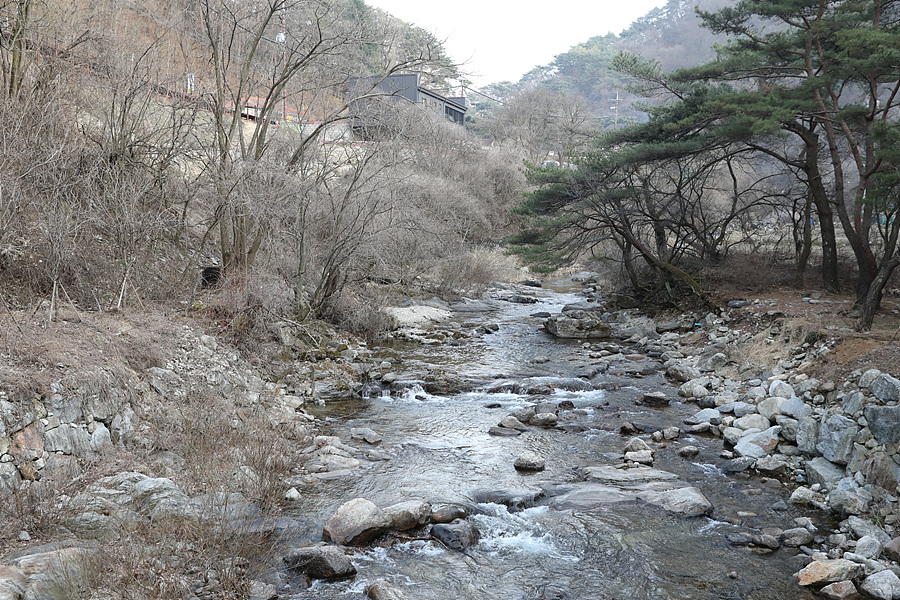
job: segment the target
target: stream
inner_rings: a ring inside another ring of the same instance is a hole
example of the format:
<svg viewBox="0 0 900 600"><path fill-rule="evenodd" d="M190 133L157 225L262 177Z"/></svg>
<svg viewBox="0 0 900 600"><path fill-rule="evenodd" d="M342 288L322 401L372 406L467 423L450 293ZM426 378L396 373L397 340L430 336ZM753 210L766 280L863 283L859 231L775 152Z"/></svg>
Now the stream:
<svg viewBox="0 0 900 600"><path fill-rule="evenodd" d="M645 392L662 391L677 399L676 389L662 377L659 360L635 356L623 345L625 356L603 373L574 385L571 380L598 362L579 342L553 338L539 329L544 319L530 316L537 312L559 312L565 304L584 300L571 280L553 288L528 290L540 302L530 305L499 301L474 305L454 318L468 329L495 322L500 330L458 345L394 345L402 361L394 367L402 379L414 380L430 369L440 369L472 383L474 391L444 396L431 395L414 386L400 394L334 401L314 411L325 424L323 433L349 442L351 427L369 427L384 436L378 448L391 459L363 464L355 476L324 480L305 489L293 516L307 525L302 542L321 541L322 526L342 503L361 496L382 507L408 500L462 504L474 511L469 519L481 532L481 542L463 552L450 550L435 541L403 541L390 546L350 549L358 574L352 579L335 582L314 581L309 589L294 589L290 599L364 599L363 589L378 580L386 580L415 600L650 599L810 599L815 596L798 585L793 574L803 566L795 550L784 548L768 555L728 544L724 534L773 526L788 530L803 513L786 503L788 492L778 481L749 476L726 476L719 470L722 441L709 435L683 435L663 448L655 444L655 468L671 472L703 492L714 506L712 517L683 518L635 501L592 511L554 510L538 499L531 507L512 512L505 505L473 502L475 490L541 490L541 484L577 481L576 467L621 464L623 449L630 437L618 433L623 421L639 424L645 432L682 424L698 407L676 401L659 409L634 403ZM536 402L571 402L575 409L561 410L558 428L531 427L520 437L488 436L488 429L514 410ZM527 449L546 459L546 471L524 474L512 468L515 457ZM699 455L682 459L675 451L683 445L698 446ZM528 395L515 392L542 387L547 393ZM638 436L650 443L649 432Z"/></svg>

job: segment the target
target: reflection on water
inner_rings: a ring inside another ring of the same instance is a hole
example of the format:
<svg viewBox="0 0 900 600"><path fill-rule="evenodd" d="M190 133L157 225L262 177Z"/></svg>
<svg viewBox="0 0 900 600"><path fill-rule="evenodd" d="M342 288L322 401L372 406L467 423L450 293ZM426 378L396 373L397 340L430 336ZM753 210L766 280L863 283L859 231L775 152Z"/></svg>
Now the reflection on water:
<svg viewBox="0 0 900 600"><path fill-rule="evenodd" d="M444 398L412 389L398 396L348 400L328 405L320 416L332 416L329 433L347 438L350 427L367 426L384 435L380 448L392 459L363 466L358 476L319 484L306 490L298 512L312 524L307 538L319 539L321 526L342 502L362 496L382 506L413 499L467 504L477 512L471 518L483 535L479 544L464 553L450 551L432 541L407 541L388 548L356 549L352 557L359 573L353 580L334 583L317 582L292 596L297 599L362 598L366 586L382 578L405 590L411 599L525 600L560 597L553 594L564 589L570 599L733 599L813 598L790 577L799 567L784 550L765 556L727 545L722 534L736 529L723 518L756 513L746 525L792 527L793 512L774 512L771 506L785 494L771 486L726 478L716 467L718 442L700 437L681 440L701 447L701 454L690 462L676 456L673 448L657 450L657 467L673 471L702 490L716 506L715 519L680 519L635 503L582 514L539 506L511 514L503 505L473 505L470 492L477 489L540 489L540 483L576 480L575 466L615 463L610 457L621 452L626 440L616 431L624 418L658 427L677 424L697 407L676 404L663 410L637 408L633 401L639 390L670 389L660 377L650 377L634 383L637 389L558 391L538 399L513 393L470 392ZM537 310L555 311L579 297L570 294L547 296L541 305L510 305L490 314L466 316L467 322L500 322L500 331L468 345L416 348L404 353L404 368L411 373L437 365L476 380L498 375L519 380L529 377L570 377L586 361L578 344L555 341L537 329L541 320L527 316ZM577 410L564 411L566 425L579 425L570 431L531 429L519 438L491 437L485 432L510 412L534 401L571 401ZM543 455L548 468L539 474L521 474L512 467L515 456L527 449ZM538 366L530 362L537 355L551 358ZM750 488L764 488L750 496L745 491Z"/></svg>

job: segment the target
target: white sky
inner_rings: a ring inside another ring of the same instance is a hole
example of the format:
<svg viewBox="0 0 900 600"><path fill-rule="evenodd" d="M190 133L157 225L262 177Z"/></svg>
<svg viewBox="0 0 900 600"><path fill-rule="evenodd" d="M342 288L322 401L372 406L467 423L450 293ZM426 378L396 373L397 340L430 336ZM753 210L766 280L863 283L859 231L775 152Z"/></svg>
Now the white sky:
<svg viewBox="0 0 900 600"><path fill-rule="evenodd" d="M516 81L535 66L548 64L555 56L592 37L610 32L618 34L634 21L656 7L665 5L667 0L552 0L541 2L537 0L452 0L448 2L434 2L427 0L367 0L368 4L382 9L396 17L432 32L438 39L445 40L445 47L454 61L467 63L463 68L477 85L503 81Z"/></svg>

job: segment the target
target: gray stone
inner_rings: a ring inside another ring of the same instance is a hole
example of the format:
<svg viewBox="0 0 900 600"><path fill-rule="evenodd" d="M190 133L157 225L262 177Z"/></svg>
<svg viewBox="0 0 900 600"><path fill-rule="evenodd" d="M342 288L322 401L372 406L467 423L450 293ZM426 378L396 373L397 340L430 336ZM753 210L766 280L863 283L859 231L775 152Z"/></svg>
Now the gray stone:
<svg viewBox="0 0 900 600"><path fill-rule="evenodd" d="M250 581L248 600L277 600L279 596L276 585L266 583L255 579Z"/></svg>
<svg viewBox="0 0 900 600"><path fill-rule="evenodd" d="M798 420L799 424L797 429L796 440L797 446L800 451L808 455L814 455L818 453L817 450L819 426L818 420L812 417L803 417Z"/></svg>
<svg viewBox="0 0 900 600"><path fill-rule="evenodd" d="M21 479L17 467L11 462L6 463L0 463L0 497L9 495L19 487Z"/></svg>
<svg viewBox="0 0 900 600"><path fill-rule="evenodd" d="M900 561L900 537L896 537L883 544L883 551L886 556L890 559L896 562Z"/></svg>
<svg viewBox="0 0 900 600"><path fill-rule="evenodd" d="M460 505L447 505L435 508L434 508L430 516L430 520L434 523L449 523L457 519L464 519L468 517L469 513L467 509Z"/></svg>
<svg viewBox="0 0 900 600"><path fill-rule="evenodd" d="M362 427L360 428L351 428L350 433L352 439L362 440L369 444L377 444L384 440L382 436L370 428L366 427Z"/></svg>
<svg viewBox="0 0 900 600"><path fill-rule="evenodd" d="M529 420L529 424L540 427L552 427L556 425L558 421L558 416L553 413L537 413Z"/></svg>
<svg viewBox="0 0 900 600"><path fill-rule="evenodd" d="M732 427L738 428L742 430L757 429L761 431L767 429L771 426L770 420L766 417L760 414L749 414L733 420Z"/></svg>
<svg viewBox="0 0 900 600"><path fill-rule="evenodd" d="M176 518L184 518L190 520L198 520L200 511L192 503L189 497L184 494L172 480L165 478L144 478L134 484L132 491L132 500L133 508L139 513L150 517L155 520L162 520Z"/></svg>
<svg viewBox="0 0 900 600"><path fill-rule="evenodd" d="M779 474L785 471L787 464L787 460L785 457L778 455L770 455L758 459L755 464L755 469L760 472L772 474Z"/></svg>
<svg viewBox="0 0 900 600"><path fill-rule="evenodd" d="M498 424L499 427L502 427L514 429L523 432L528 430L527 426L519 420L519 419L512 415L507 415L509 416L503 418ZM532 409L532 414L528 415L529 420L534 416L534 412Z"/></svg>
<svg viewBox="0 0 900 600"><path fill-rule="evenodd" d="M667 368L666 376L679 382L687 382L701 377L701 372L697 369L683 363L676 362Z"/></svg>
<svg viewBox="0 0 900 600"><path fill-rule="evenodd" d="M861 388L866 388L870 387L872 383L876 378L882 374L880 370L872 368L866 371L862 374L857 385Z"/></svg>
<svg viewBox="0 0 900 600"><path fill-rule="evenodd" d="M783 415L787 415L796 419L803 417L808 417L813 415L813 408L798 397L793 397L785 400L780 406L780 410Z"/></svg>
<svg viewBox="0 0 900 600"><path fill-rule="evenodd" d="M635 452L639 451L652 450L651 446L649 445L642 439L637 437L632 437L627 443L624 449L625 452Z"/></svg>
<svg viewBox="0 0 900 600"><path fill-rule="evenodd" d="M881 555L883 551L883 544L877 539L871 536L864 536L858 540L855 550L856 553L868 559L878 559Z"/></svg>
<svg viewBox="0 0 900 600"><path fill-rule="evenodd" d="M861 391L856 391L846 395L841 401L842 410L846 415L854 416L865 407L865 396Z"/></svg>
<svg viewBox="0 0 900 600"><path fill-rule="evenodd" d="M890 536L882 529L870 521L854 516L850 516L847 522L851 530L857 538L861 538L865 536L869 536L873 537L879 541L884 545L888 544L891 540Z"/></svg>
<svg viewBox="0 0 900 600"><path fill-rule="evenodd" d="M708 423L712 425L718 425L722 423L721 413L717 410L713 408L708 408L700 411L689 417L683 421L687 424L694 425L704 423Z"/></svg>
<svg viewBox="0 0 900 600"><path fill-rule="evenodd" d="M810 506L824 510L828 508L825 498L821 495L804 486L800 486L794 490L790 497L790 503L800 506Z"/></svg>
<svg viewBox="0 0 900 600"><path fill-rule="evenodd" d="M625 461L648 465L652 465L653 461L653 454L651 450L640 450L642 451L628 452L625 453Z"/></svg>
<svg viewBox="0 0 900 600"><path fill-rule="evenodd" d="M691 445L686 445L688 446L683 446L677 449L676 453L681 457L687 459L692 458L698 455L700 451L698 447Z"/></svg>
<svg viewBox="0 0 900 600"><path fill-rule="evenodd" d="M391 526L391 522L387 515L372 502L362 498L356 498L341 505L325 525L323 531L323 537L328 541L343 545L364 545L385 531Z"/></svg>
<svg viewBox="0 0 900 600"><path fill-rule="evenodd" d="M792 387L784 381L780 380L774 380L770 385L768 392L769 396L787 398L795 397L795 393Z"/></svg>
<svg viewBox="0 0 900 600"><path fill-rule="evenodd" d="M757 405L757 409L760 415L764 417L770 421L774 420L775 416L782 414L781 406L787 401L787 398L775 396L775 397L766 398Z"/></svg>
<svg viewBox="0 0 900 600"><path fill-rule="evenodd" d="M24 597L28 579L27 575L19 568L11 566L0 566L0 600L19 600Z"/></svg>
<svg viewBox="0 0 900 600"><path fill-rule="evenodd" d="M880 401L884 402L900 400L900 381L890 375L884 373L875 378L870 387L871 393Z"/></svg>
<svg viewBox="0 0 900 600"><path fill-rule="evenodd" d="M90 440L90 447L95 452L100 452L112 445L111 433L107 427L101 422L95 422L95 426L94 431L91 435Z"/></svg>
<svg viewBox="0 0 900 600"><path fill-rule="evenodd" d="M878 406L870 405L865 407L863 412L869 427L873 435L879 444L895 444L900 443L900 406Z"/></svg>
<svg viewBox="0 0 900 600"><path fill-rule="evenodd" d="M374 583L365 589L366 596L371 600L409 600L408 595L401 590L382 580Z"/></svg>
<svg viewBox="0 0 900 600"><path fill-rule="evenodd" d="M735 427L726 427L722 432L723 439L728 445L734 446L748 431ZM760 431L763 429L755 428L752 431Z"/></svg>
<svg viewBox="0 0 900 600"><path fill-rule="evenodd" d="M814 537L812 533L804 527L798 527L783 531L780 537L782 544L787 547L791 547L795 548L807 545L812 542Z"/></svg>
<svg viewBox="0 0 900 600"><path fill-rule="evenodd" d="M390 529L397 531L406 531L424 524L428 521L432 512L431 504L421 501L407 501L384 508L383 511L387 516L390 522Z"/></svg>
<svg viewBox="0 0 900 600"><path fill-rule="evenodd" d="M799 425L799 421L791 417L784 415L778 415L776 418L776 424L782 427L781 435L785 440L792 441L796 441Z"/></svg>
<svg viewBox="0 0 900 600"><path fill-rule="evenodd" d="M314 579L334 579L350 577L356 574L356 570L351 561L340 548L333 546L313 546L294 549L282 558L284 562L288 567L304 573Z"/></svg>
<svg viewBox="0 0 900 600"><path fill-rule="evenodd" d="M878 486L893 493L900 484L900 466L890 456L883 452L876 452L864 462L861 470L865 478L865 483Z"/></svg>
<svg viewBox="0 0 900 600"><path fill-rule="evenodd" d="M755 458L761 458L774 450L778 442L778 435L782 429L778 426L774 426L757 433L750 433L742 437L734 447L735 452L741 456L747 456Z"/></svg>
<svg viewBox="0 0 900 600"><path fill-rule="evenodd" d="M155 367L148 368L149 382L152 388L161 396L167 400L174 401L182 399L186 396L186 391L184 382L181 377L172 370Z"/></svg>
<svg viewBox="0 0 900 600"><path fill-rule="evenodd" d="M460 551L477 544L480 538L480 533L476 527L466 520L456 519L448 524L433 524L431 532L433 537L438 540L450 549Z"/></svg>
<svg viewBox="0 0 900 600"><path fill-rule="evenodd" d="M587 339L608 338L613 334L610 326L602 320L602 315L595 311L571 310L557 315L553 315L545 320L544 325L547 332L557 337L569 339Z"/></svg>
<svg viewBox="0 0 900 600"><path fill-rule="evenodd" d="M709 500L695 487L683 487L669 490L657 491L650 491L639 494L638 498L642 501L683 517L691 517L708 516L712 514L713 507Z"/></svg>
<svg viewBox="0 0 900 600"><path fill-rule="evenodd" d="M830 491L837 482L845 477L845 470L822 457L818 457L806 462L806 476L810 484L819 484Z"/></svg>
<svg viewBox="0 0 900 600"><path fill-rule="evenodd" d="M861 597L852 581L842 581L830 584L824 587L820 591L820 595L827 600L859 600Z"/></svg>
<svg viewBox="0 0 900 600"><path fill-rule="evenodd" d="M856 440L859 428L855 421L840 415L833 415L821 424L816 448L826 459L839 464L847 464L851 457L853 448L853 444Z"/></svg>
<svg viewBox="0 0 900 600"><path fill-rule="evenodd" d="M525 451L517 456L514 462L514 469L521 471L542 471L545 467L545 461L543 457L531 451Z"/></svg>
<svg viewBox="0 0 900 600"><path fill-rule="evenodd" d="M865 513L873 499L873 495L864 489L860 488L858 483L852 478L844 478L835 485L835 489L828 495L829 506L838 513L859 515Z"/></svg>
<svg viewBox="0 0 900 600"><path fill-rule="evenodd" d="M716 353L700 361L697 365L697 369L702 372L708 372L715 371L722 368L728 364L729 360L728 356L723 353Z"/></svg>
<svg viewBox="0 0 900 600"><path fill-rule="evenodd" d="M872 597L879 600L897 600L900 596L900 578L893 571L886 569L865 578L860 585L860 589Z"/></svg>
<svg viewBox="0 0 900 600"><path fill-rule="evenodd" d="M58 452L69 455L73 455L82 458L91 458L96 455L91 445L91 436L85 430L73 425L67 424L61 424L60 426L44 433L44 444L47 451L52 452Z"/></svg>
<svg viewBox="0 0 900 600"><path fill-rule="evenodd" d="M735 458L728 461L721 466L721 470L725 473L733 473L745 471L756 463L756 459L748 456L743 456L741 457Z"/></svg>

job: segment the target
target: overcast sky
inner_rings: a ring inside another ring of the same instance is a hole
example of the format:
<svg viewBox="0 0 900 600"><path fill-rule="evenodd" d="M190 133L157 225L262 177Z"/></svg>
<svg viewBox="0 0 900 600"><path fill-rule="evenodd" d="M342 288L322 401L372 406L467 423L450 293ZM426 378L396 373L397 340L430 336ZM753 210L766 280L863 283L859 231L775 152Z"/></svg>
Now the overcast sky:
<svg viewBox="0 0 900 600"><path fill-rule="evenodd" d="M426 0L367 0L368 4L382 9L396 17L432 32L441 40L446 40L445 45L454 61L466 63L464 69L478 86L501 81L516 81L535 66L548 64L557 55L594 36L612 32L617 34L653 8L665 5L666 0L550 0L546 2L517 2L506 0L458 0L446 2L430 2Z"/></svg>

